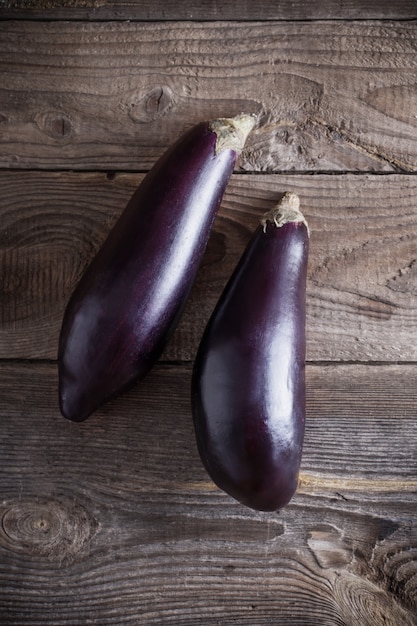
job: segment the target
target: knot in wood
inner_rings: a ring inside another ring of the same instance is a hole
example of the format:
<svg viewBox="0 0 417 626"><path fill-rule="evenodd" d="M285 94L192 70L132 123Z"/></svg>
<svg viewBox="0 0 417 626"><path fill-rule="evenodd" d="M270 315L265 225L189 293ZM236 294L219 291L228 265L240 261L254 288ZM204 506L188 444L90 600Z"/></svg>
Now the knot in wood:
<svg viewBox="0 0 417 626"><path fill-rule="evenodd" d="M173 91L167 86L157 86L147 94L145 108L147 113L155 118L163 116L172 106L174 102Z"/></svg>
<svg viewBox="0 0 417 626"><path fill-rule="evenodd" d="M361 624L361 626L414 626L409 616L395 601L390 595L366 579L351 573L345 572L335 579L334 592L334 597L347 624Z"/></svg>
<svg viewBox="0 0 417 626"><path fill-rule="evenodd" d="M128 102L129 114L130 118L135 122L143 123L156 120L164 116L172 109L175 104L175 97L174 93L170 87L166 85L159 85L152 88L139 98L137 94L131 94Z"/></svg>
<svg viewBox="0 0 417 626"><path fill-rule="evenodd" d="M35 116L35 122L38 127L43 133L52 138L60 141L64 141L70 138L73 133L73 123L70 117L60 112L51 111L39 114Z"/></svg>
<svg viewBox="0 0 417 626"><path fill-rule="evenodd" d="M24 552L31 555L61 561L79 552L95 533L97 527L97 523L93 516L82 506L66 499L30 499L15 502L3 510L0 532L0 544L14 552Z"/></svg>

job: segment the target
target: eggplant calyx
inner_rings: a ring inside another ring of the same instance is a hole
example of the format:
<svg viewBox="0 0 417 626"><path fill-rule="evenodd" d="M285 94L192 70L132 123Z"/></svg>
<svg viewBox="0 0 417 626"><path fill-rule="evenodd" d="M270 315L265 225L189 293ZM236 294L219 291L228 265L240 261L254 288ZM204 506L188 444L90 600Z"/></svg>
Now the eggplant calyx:
<svg viewBox="0 0 417 626"><path fill-rule="evenodd" d="M219 118L208 123L209 127L217 136L216 140L215 151L216 156L225 149L230 149L239 154L242 150L249 134L255 125L256 121L256 115L243 113L232 118Z"/></svg>
<svg viewBox="0 0 417 626"><path fill-rule="evenodd" d="M263 215L260 220L264 232L266 232L267 224L270 223L274 224L278 229L288 223L303 223L306 227L309 235L309 228L306 220L300 210L300 200L297 194L288 191L284 193L277 205Z"/></svg>

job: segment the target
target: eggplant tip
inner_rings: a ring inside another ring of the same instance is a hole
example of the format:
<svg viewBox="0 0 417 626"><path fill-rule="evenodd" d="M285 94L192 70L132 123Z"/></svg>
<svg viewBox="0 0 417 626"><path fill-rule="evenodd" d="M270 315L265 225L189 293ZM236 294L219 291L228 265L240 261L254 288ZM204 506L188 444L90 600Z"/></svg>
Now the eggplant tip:
<svg viewBox="0 0 417 626"><path fill-rule="evenodd" d="M279 202L270 210L261 217L260 222L265 233L268 222L269 223L273 223L278 229L288 223L302 223L307 227L308 236L310 233L308 224L300 209L300 201L299 196L295 193L287 190L283 195Z"/></svg>
<svg viewBox="0 0 417 626"><path fill-rule="evenodd" d="M219 118L210 122L210 128L217 136L215 148L215 154L217 155L225 149L233 149L238 155L242 151L248 136L256 124L257 118L256 114L250 114L242 113L232 118Z"/></svg>
<svg viewBox="0 0 417 626"><path fill-rule="evenodd" d="M93 411L91 410L87 410L86 407L82 406L82 402L77 397L70 393L66 393L65 390L60 389L59 394L59 408L61 413L63 417L70 421L77 422L82 422L86 420Z"/></svg>
<svg viewBox="0 0 417 626"><path fill-rule="evenodd" d="M283 492L279 490L275 492L253 493L244 495L240 494L237 495L233 494L229 494L242 504L255 511L266 512L278 512L286 507L295 495L295 487L294 489Z"/></svg>

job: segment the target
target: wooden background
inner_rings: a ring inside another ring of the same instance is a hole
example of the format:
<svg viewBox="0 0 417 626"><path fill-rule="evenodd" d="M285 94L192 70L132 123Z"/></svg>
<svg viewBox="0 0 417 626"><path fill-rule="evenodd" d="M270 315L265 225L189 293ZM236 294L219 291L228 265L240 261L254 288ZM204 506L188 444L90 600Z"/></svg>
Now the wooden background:
<svg viewBox="0 0 417 626"><path fill-rule="evenodd" d="M192 2L115 0L0 0L0 623L5 626L160 625L191 626L409 626L417 623L417 17L415 0L333 0ZM260 117L226 193L196 283L181 322L159 364L142 383L79 425L60 417L57 400L56 342L64 307L81 274L147 170L180 133L200 120L242 112L254 112ZM298 494L283 511L272 514L255 513L232 500L213 486L198 459L191 420L189 392L192 363L205 322L260 216L286 190L298 191L311 231L308 295L307 427Z"/></svg>

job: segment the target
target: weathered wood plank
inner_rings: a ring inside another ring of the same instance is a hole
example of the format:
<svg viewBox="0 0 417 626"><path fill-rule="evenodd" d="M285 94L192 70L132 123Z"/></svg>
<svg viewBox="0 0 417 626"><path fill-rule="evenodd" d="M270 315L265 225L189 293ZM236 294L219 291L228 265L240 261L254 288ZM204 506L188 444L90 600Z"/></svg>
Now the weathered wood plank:
<svg viewBox="0 0 417 626"><path fill-rule="evenodd" d="M121 494L123 487L134 489L131 480L134 468L144 472L144 482L138 477L134 484L140 493L149 487L155 497L165 497L168 492L181 493L188 490L208 498L215 491L197 457L190 419L190 364L180 366L161 364L132 390L112 401L82 424L74 424L60 416L58 407L56 363L5 362L0 360L3 434L3 467L28 474L28 478L48 480L48 466L64 480L68 480L71 466L77 465L78 477L94 488L89 468L92 462L113 495ZM319 365L307 364L307 430L302 469L300 493L303 497L333 497L341 502L369 500L369 506L378 511L391 501L412 503L417 486L416 429L417 394L414 365L362 365L352 364ZM3 495L17 487L6 472ZM24 454L14 444L22 439L26 441ZM73 444L78 448L79 458L75 463ZM44 457L45 445L51 449ZM108 461L109 447L114 451ZM175 464L175 473L169 471Z"/></svg>
<svg viewBox="0 0 417 626"><path fill-rule="evenodd" d="M342 3L338 0L282 0L278 3L274 0L261 0L255 3L250 0L242 0L237 4L235 0L225 0L220 3L216 0L203 0L199 2L187 0L166 0L162 1L138 0L0 0L0 19L75 19L92 20L96 19L123 20L220 20L284 20L363 19L415 19L417 15L416 7L413 0L398 0L394 3L387 0L346 0Z"/></svg>
<svg viewBox="0 0 417 626"><path fill-rule="evenodd" d="M244 110L259 114L259 125L250 138L239 165L247 171L417 171L416 107L417 97L416 22L350 22L239 23L235 22L193 23L188 22L126 23L22 22L0 21L0 166L12 168L46 168L146 170L181 132L200 119L234 115Z"/></svg>
<svg viewBox="0 0 417 626"><path fill-rule="evenodd" d="M417 486L415 456L417 392L413 365L307 367L308 419L300 488L290 505L278 514L255 513L233 501L210 483L196 452L189 405L190 367L157 367L142 383L82 424L69 423L57 414L55 364L0 363L1 466L0 473L0 613L3 624L57 626L75 623L112 624L264 624L279 623L285 626L308 626L344 624L411 626L417 605L417 547L415 493Z"/></svg>
<svg viewBox="0 0 417 626"><path fill-rule="evenodd" d="M133 625L254 626L417 626L417 492L415 342L417 327L417 178L406 174L416 171L417 22L387 22L417 18L413 0L278 2L221 2L137 2L133 0L0 0L0 168L0 228L0 623L5 626ZM56 363L54 359L65 301L143 175L135 173L111 175L111 171L144 172L183 129L204 118L234 114L243 110L255 110L260 120L239 163L242 170L259 175L234 175L226 194L190 302L160 364L140 384L79 425L59 416ZM299 192L312 232L308 287L307 429L299 489L291 504L278 514L250 512L217 489L206 475L196 450L190 408L191 362L207 318L262 212L288 187ZM381 175L300 175L306 172L377 172ZM317 22L333 18L365 20L376 17L380 22ZM60 22L64 20L113 20L107 23Z"/></svg>
<svg viewBox="0 0 417 626"><path fill-rule="evenodd" d="M308 281L308 360L417 361L417 210L416 206L417 178L405 175L375 176L318 176L234 175L224 198L194 289L179 326L164 355L167 360L193 360L205 323L262 213L271 207L287 188L298 192L312 231ZM0 209L0 358L55 358L59 330L65 305L79 278L127 202L143 175L118 175L110 180L103 174L4 172L0 173L1 198Z"/></svg>

